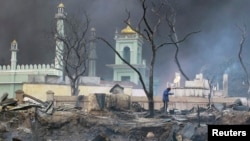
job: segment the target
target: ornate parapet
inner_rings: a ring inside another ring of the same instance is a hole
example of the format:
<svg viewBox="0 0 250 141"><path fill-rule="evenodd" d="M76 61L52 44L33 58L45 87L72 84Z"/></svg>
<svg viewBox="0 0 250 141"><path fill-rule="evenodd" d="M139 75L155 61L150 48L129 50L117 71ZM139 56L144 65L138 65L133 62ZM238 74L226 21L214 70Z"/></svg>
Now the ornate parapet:
<svg viewBox="0 0 250 141"><path fill-rule="evenodd" d="M42 64L26 65L28 64L24 65L17 65L17 68L15 69L20 70L45 70L53 68L52 65L46 64L47 65L43 64Z"/></svg>
<svg viewBox="0 0 250 141"><path fill-rule="evenodd" d="M36 64L32 65L34 64L31 64L27 65L29 64L23 65L23 64L21 65L17 65L16 70L22 70L26 71L37 70L43 70L54 69L54 64ZM4 66L0 66L0 71L11 71L11 69L10 65L2 65Z"/></svg>
<svg viewBox="0 0 250 141"><path fill-rule="evenodd" d="M0 66L0 71L3 70L3 71L10 70L11 70L11 69L10 65L2 65L4 66Z"/></svg>
<svg viewBox="0 0 250 141"><path fill-rule="evenodd" d="M115 39L139 39L142 43L142 37L140 35L136 34L116 34L115 37Z"/></svg>

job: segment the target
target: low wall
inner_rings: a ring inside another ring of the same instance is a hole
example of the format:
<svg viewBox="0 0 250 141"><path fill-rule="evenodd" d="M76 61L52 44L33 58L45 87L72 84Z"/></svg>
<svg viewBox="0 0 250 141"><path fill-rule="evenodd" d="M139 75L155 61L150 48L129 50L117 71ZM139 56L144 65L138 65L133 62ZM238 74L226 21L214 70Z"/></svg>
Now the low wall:
<svg viewBox="0 0 250 141"><path fill-rule="evenodd" d="M63 107L69 105L71 105L77 107L81 107L83 110L88 108L88 102L89 104L88 97L84 96L82 96L82 97L79 101L78 99L80 98L77 96L54 96L54 100L53 98L54 103L54 107L59 107L59 106ZM77 103L78 100L79 103Z"/></svg>
<svg viewBox="0 0 250 141"><path fill-rule="evenodd" d="M95 102L97 101L89 98L91 96L86 96L80 95L81 99L79 101L79 96L55 96L47 93L47 100L50 101L54 101L54 105L55 107L67 105L71 105L73 106L77 105L82 108L82 110L86 111L90 111L91 108L89 106ZM170 109L188 110L198 106L206 108L208 103L208 99L207 98L195 97L170 97L169 108ZM140 104L144 109L148 109L148 102L147 97L143 96L129 96L130 98L126 101L130 101L130 103L136 102ZM217 98L213 98L211 99L211 103L223 103L227 105L233 104L236 99L238 99L237 97L233 97L223 98L219 97ZM163 105L162 98L159 96L155 96L154 99L154 104L156 110L160 110ZM110 96L109 94L106 94L106 101L104 102L109 102L108 100ZM111 104L106 104L109 105Z"/></svg>
<svg viewBox="0 0 250 141"><path fill-rule="evenodd" d="M45 101L46 99L46 92L52 89L55 94L55 96L71 96L71 87L70 89L69 85L47 84L42 84L38 83L36 84L24 83L23 86L22 90L27 94L31 95L41 100ZM103 93L110 94L110 92L109 92L112 87L113 86L101 86L103 87L97 86L90 86L80 85L79 87L80 93L79 91L79 95L83 95L86 96L92 93ZM124 87L124 93L131 95L132 91L132 88L130 87Z"/></svg>
<svg viewBox="0 0 250 141"><path fill-rule="evenodd" d="M187 109L191 109L191 108L199 106L200 107L207 107L208 101L208 99L207 98L197 97L170 97L169 104L169 109L178 109L182 110ZM226 97L228 98L220 97L213 97L215 98L211 98L211 103L224 103L227 105L233 104L236 99L239 99L236 97ZM138 102L143 108L148 109L148 104L147 97L131 97L131 102ZM154 97L155 109L159 109L164 106L163 105L162 99L160 96L156 96Z"/></svg>
<svg viewBox="0 0 250 141"><path fill-rule="evenodd" d="M89 111L93 105L93 103L98 102L96 101L98 100L94 99L93 95L98 93L92 93L92 98L90 98L90 94L88 95L71 96L69 95L57 95L59 94L49 90L45 92L36 93L34 92L32 96L42 101L54 101L54 106L56 107L66 105L76 106L81 107L84 111ZM169 109L177 109L181 110L190 109L197 106L206 108L208 103L208 98L198 97L190 97L192 96L187 97L181 96L182 97L170 96ZM132 96L124 94L118 94L118 95L122 96L123 95L127 97L121 97L115 98L116 103L126 103L128 101L131 105L131 103L136 102L140 104L144 109L148 109L148 100L146 96ZM236 99L239 99L239 97L212 97L211 99L211 103L222 103L228 105L233 104ZM156 110L160 110L163 106L162 97L160 96L154 96L154 107ZM106 101L104 102L110 102L105 104L108 105L112 104L112 100L110 101L107 100L110 99L112 95L114 96L117 94L112 94L102 93L102 94L106 95ZM44 87L44 86L50 86L48 85L43 85L43 87L39 90L45 90L50 88L48 87L49 88ZM65 92L70 90L65 90L60 87L61 93ZM23 93L30 95L30 94L23 91ZM120 102L116 100L121 100ZM115 106L119 106L119 104ZM33 85L28 85L31 86ZM42 96L41 98L39 97Z"/></svg>

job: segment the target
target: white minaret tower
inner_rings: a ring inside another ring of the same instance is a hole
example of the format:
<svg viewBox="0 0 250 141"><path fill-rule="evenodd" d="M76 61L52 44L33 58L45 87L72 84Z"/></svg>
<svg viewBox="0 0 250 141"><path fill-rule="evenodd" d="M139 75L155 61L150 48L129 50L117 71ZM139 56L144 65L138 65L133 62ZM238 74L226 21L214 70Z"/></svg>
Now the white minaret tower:
<svg viewBox="0 0 250 141"><path fill-rule="evenodd" d="M17 60L17 56L18 46L16 40L13 40L11 43L11 50L10 48L11 52L11 70L16 70Z"/></svg>
<svg viewBox="0 0 250 141"><path fill-rule="evenodd" d="M55 68L59 70L58 71L57 75L62 76L63 74L63 55L64 45L62 41L60 40L59 39L59 38L63 38L65 37L64 28L64 20L66 17L66 13L64 11L64 4L62 3L61 2L58 6L58 11L55 16L55 17L57 21L56 26L57 32L55 36L56 36L56 44L55 61Z"/></svg>
<svg viewBox="0 0 250 141"><path fill-rule="evenodd" d="M96 34L95 32L95 28L91 28L91 33L90 40L91 38L90 45L89 60L89 65L88 63L89 67L87 68L89 68L88 72L88 76L90 76L95 77L96 75L96 61L97 57L96 52L96 43L95 38Z"/></svg>

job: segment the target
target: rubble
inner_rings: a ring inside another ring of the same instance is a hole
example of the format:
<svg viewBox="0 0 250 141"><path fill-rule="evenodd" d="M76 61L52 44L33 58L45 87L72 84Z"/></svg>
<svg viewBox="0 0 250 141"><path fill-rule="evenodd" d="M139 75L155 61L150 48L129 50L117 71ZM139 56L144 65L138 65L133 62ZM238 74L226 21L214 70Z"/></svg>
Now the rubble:
<svg viewBox="0 0 250 141"><path fill-rule="evenodd" d="M11 108L12 108L12 107L17 105L17 100L13 98L10 98L9 100L8 95L7 93L4 93L2 97L0 99L0 112L3 111L7 110Z"/></svg>
<svg viewBox="0 0 250 141"><path fill-rule="evenodd" d="M35 107L39 109L39 110L48 114L52 114L53 110L53 101L48 102L44 102L32 96L25 94L23 94L23 97L30 99L24 102L26 103L20 102L18 105L18 100L13 98L8 98L8 94L6 92L1 98L0 107L0 111L4 111L21 110L26 110Z"/></svg>
<svg viewBox="0 0 250 141"><path fill-rule="evenodd" d="M189 122L188 122L181 131L181 135L186 138L191 139L192 136L194 135L196 127L198 126L193 124Z"/></svg>
<svg viewBox="0 0 250 141"><path fill-rule="evenodd" d="M27 103L23 103L25 104L20 104L10 109L9 110L9 111L14 110L26 110L31 108L34 107L42 108L43 107L37 104Z"/></svg>
<svg viewBox="0 0 250 141"><path fill-rule="evenodd" d="M4 93L0 99L0 103L1 103L5 100L7 99L8 95L8 93Z"/></svg>
<svg viewBox="0 0 250 141"><path fill-rule="evenodd" d="M218 111L220 112L224 110L225 110L225 104L220 103L216 103L212 105L214 106L214 108Z"/></svg>
<svg viewBox="0 0 250 141"><path fill-rule="evenodd" d="M174 109L168 113L164 113L156 110L154 118L146 118L148 111L142 108L139 103L132 103L130 110L128 102L127 104L128 96L121 94L115 94L109 97L101 94L97 96L94 95L90 98L97 103L92 102L89 113L79 108L80 104L64 104L57 106L55 106L53 101L41 101L25 94L24 96L29 98L30 100L18 104L18 101L14 99L9 99L7 93L1 97L1 100L0 104L3 109L0 113L0 140L19 140L32 141L49 140L53 141L57 140L64 141L72 140L77 141L96 141L101 140L114 141L118 140L123 141L131 140L132 141L170 141L174 140L179 141L207 141L207 124L250 124L250 114L248 110L244 111L237 109L234 107L245 106L237 102L230 106L220 103L214 104L207 109L196 106L191 109L182 110ZM105 102L111 102L108 104Z"/></svg>

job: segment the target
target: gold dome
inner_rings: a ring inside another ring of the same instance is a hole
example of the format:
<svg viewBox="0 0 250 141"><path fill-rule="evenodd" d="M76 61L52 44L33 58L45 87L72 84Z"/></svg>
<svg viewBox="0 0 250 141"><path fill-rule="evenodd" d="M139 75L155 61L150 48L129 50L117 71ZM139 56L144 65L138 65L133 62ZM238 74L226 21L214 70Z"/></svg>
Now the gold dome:
<svg viewBox="0 0 250 141"><path fill-rule="evenodd" d="M17 43L15 39L14 41L13 39L12 44L16 44Z"/></svg>
<svg viewBox="0 0 250 141"><path fill-rule="evenodd" d="M64 8L64 4L62 3L61 2L58 6L58 8Z"/></svg>
<svg viewBox="0 0 250 141"><path fill-rule="evenodd" d="M126 34L135 34L136 33L133 29L132 30L128 24L124 29L121 30L121 33Z"/></svg>

